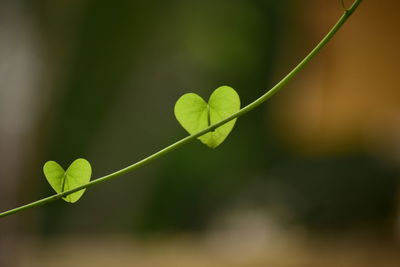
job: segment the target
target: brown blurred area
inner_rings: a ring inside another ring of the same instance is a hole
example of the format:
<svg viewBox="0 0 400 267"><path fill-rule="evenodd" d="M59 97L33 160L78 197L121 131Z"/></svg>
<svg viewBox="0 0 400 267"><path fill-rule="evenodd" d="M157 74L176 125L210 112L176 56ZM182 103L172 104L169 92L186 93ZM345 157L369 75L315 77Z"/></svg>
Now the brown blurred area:
<svg viewBox="0 0 400 267"><path fill-rule="evenodd" d="M399 176L400 170L400 97L398 68L400 40L398 33L400 2L394 0L380 1L364 0L356 12L328 45L285 89L256 111L240 118L228 141L213 152L194 142L136 173L89 190L81 201L74 205L57 202L0 220L0 267L84 266L183 266L187 267L228 266L399 266L400 214ZM44 0L35 2L19 0L0 2L0 211L52 194L42 176L41 167L45 160L54 159L66 166L76 157L87 157L94 167L95 178L132 163L184 136L169 110L182 93L194 91L206 96L220 84L231 84L240 94L244 104L249 103L282 77L312 49L342 13L340 1L260 1L256 0L186 1L182 0L146 2L125 0L120 3L93 0L57 1Z"/></svg>
<svg viewBox="0 0 400 267"><path fill-rule="evenodd" d="M323 241L303 242L298 239L285 243L275 240L268 245L260 246L245 242L244 244L227 244L227 242L213 242L207 239L193 238L186 236L165 240L161 239L154 242L144 242L138 243L123 237L110 236L105 239L83 239L79 238L52 240L53 246L41 246L25 243L28 247L22 249L17 266L41 266L45 267L56 266L96 266L103 267L112 265L125 266L149 266L170 267L175 266L204 267L208 266L212 267L245 266L253 267L266 266L342 266L347 267L368 266L378 266L397 267L400 259L396 248L379 245L375 245L361 241L355 242L329 242ZM74 248L79 243L79 250Z"/></svg>
<svg viewBox="0 0 400 267"><path fill-rule="evenodd" d="M398 35L399 18L397 12L399 5L397 1L387 1L383 3L376 1L364 1L356 17L349 22L346 27L325 50L318 57L302 75L302 79L297 79L289 86L295 88L271 104L276 107L276 112L280 117L281 132L285 139L300 150L309 153L339 153L357 146L373 153L381 153L393 160L399 161L399 127L400 101L399 78L397 65L400 59L398 49L400 42ZM307 27L315 33L315 37L325 30L328 22L334 20L333 14L341 11L335 1L321 1L312 6L312 12L306 18ZM311 14L316 14L319 23L315 23L316 17Z"/></svg>

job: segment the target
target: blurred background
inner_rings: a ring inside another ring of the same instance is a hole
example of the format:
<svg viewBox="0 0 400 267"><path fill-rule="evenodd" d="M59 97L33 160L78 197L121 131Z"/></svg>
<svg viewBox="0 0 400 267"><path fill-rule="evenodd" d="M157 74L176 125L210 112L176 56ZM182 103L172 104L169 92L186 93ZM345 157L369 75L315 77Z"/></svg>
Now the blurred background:
<svg viewBox="0 0 400 267"><path fill-rule="evenodd" d="M392 0L382 2L365 0L354 15L323 51L281 92L265 104L238 120L234 130L221 146L213 150L195 141L132 173L89 189L78 203L54 202L0 220L0 266L155 266L400 266L400 196L399 192L400 156L400 97L398 68L400 39L398 33L400 2ZM308 53L336 21L342 12L340 1L249 0L155 1L122 0L114 2L102 0L2 0L0 6L0 207L2 211L54 194L41 172L46 160L55 160L65 167L78 157L88 158L93 167L93 179L102 176L133 163L187 135L172 115L174 103L184 93L195 92L206 98L220 85L230 85L238 91L243 104L248 104L276 83Z"/></svg>

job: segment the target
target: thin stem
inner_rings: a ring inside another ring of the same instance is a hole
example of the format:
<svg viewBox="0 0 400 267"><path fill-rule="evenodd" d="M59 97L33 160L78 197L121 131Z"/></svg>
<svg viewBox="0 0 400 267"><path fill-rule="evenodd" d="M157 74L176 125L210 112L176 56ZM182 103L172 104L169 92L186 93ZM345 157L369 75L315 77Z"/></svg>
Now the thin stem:
<svg viewBox="0 0 400 267"><path fill-rule="evenodd" d="M186 137L145 158L129 166L117 171L70 190L47 197L19 207L0 213L0 217L4 217L30 208L43 205L47 203L61 198L65 196L78 191L115 178L147 164L156 159L209 132L230 121L243 115L257 107L270 98L275 94L294 77L295 77L298 72L303 69L308 62L326 45L357 8L362 1L363 0L355 0L350 8L344 11L344 13L333 27L308 55L278 83L263 95L237 112L222 120L196 133Z"/></svg>
<svg viewBox="0 0 400 267"><path fill-rule="evenodd" d="M343 10L347 10L345 3L345 1L343 0L341 0L341 5L343 9Z"/></svg>

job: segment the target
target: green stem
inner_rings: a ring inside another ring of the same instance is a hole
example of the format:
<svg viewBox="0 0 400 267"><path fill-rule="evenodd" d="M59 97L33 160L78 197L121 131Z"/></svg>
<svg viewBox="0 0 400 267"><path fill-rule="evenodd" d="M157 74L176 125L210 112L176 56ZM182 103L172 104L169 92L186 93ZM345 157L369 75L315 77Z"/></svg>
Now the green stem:
<svg viewBox="0 0 400 267"><path fill-rule="evenodd" d="M363 0L355 0L350 8L345 10L343 14L337 22L327 34L307 56L291 71L280 81L272 88L260 97L230 116L221 121L210 126L205 129L194 134L186 137L145 158L129 166L105 176L101 177L81 186L75 188L64 192L47 197L13 209L0 213L0 217L4 217L30 208L43 205L47 203L61 198L65 196L78 191L115 178L124 174L132 171L162 156L195 139L203 135L208 132L212 131L231 120L239 117L252 110L270 98L292 79L331 39L357 8L362 1Z"/></svg>

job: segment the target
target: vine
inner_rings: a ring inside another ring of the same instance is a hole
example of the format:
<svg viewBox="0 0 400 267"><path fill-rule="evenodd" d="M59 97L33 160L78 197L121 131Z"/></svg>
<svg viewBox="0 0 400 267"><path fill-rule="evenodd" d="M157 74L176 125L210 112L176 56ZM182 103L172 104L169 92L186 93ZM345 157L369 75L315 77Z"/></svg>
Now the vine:
<svg viewBox="0 0 400 267"><path fill-rule="evenodd" d="M53 195L7 211L0 213L0 217L4 217L24 210L43 205L50 202L61 198L68 202L76 202L81 196L86 188L111 180L145 165L158 158L172 151L197 138L208 146L214 148L224 141L227 136L232 129L236 119L257 107L273 96L280 90L303 69L306 65L332 38L354 12L363 0L355 0L349 8L346 8L343 0L341 2L344 12L337 22L331 29L300 63L296 66L281 80L269 90L257 99L240 109L240 101L235 91L231 88L227 86L223 86L214 91L208 103L195 94L185 94L178 100L175 106L175 115L181 125L191 134L186 137L131 165L112 173L96 179L89 182L91 174L91 166L85 159L76 159L65 172L55 161L48 161L44 167L44 173L50 184L57 193ZM197 116L194 120L192 116L193 111L193 106Z"/></svg>

